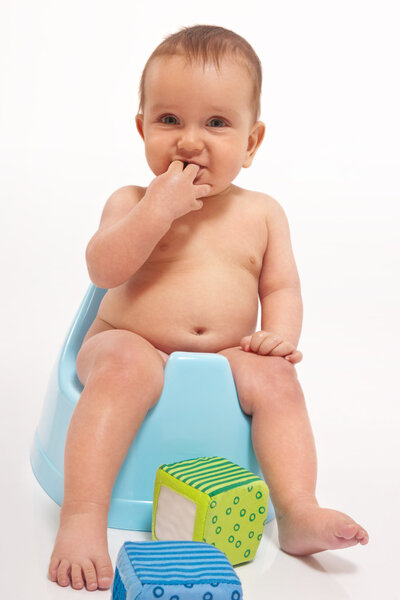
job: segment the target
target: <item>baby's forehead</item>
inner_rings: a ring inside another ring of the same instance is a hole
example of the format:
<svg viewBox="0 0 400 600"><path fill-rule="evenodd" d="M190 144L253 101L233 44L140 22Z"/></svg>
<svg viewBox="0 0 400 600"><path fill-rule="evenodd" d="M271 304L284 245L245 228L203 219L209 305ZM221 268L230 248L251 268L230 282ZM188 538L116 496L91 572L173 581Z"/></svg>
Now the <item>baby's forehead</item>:
<svg viewBox="0 0 400 600"><path fill-rule="evenodd" d="M153 111L160 104L171 106L184 104L186 108L203 110L211 104L239 111L254 109L254 83L246 67L229 56L220 61L218 65L212 61L190 60L185 55L175 55L158 56L153 59L146 74L145 82L144 107Z"/></svg>
<svg viewBox="0 0 400 600"><path fill-rule="evenodd" d="M182 70L182 74L187 74L188 71L197 72L218 72L222 78L232 68L244 69L247 73L248 77L252 78L248 67L244 58L239 55L234 55L231 53L226 53L222 55L217 59L211 57L192 57L183 53L176 53L174 54L162 55L154 57L149 64L149 68L153 65L155 66L159 65L162 70L172 65L178 70Z"/></svg>
<svg viewBox="0 0 400 600"><path fill-rule="evenodd" d="M252 94L254 83L248 68L243 61L239 61L228 55L223 57L217 65L212 59L206 60L192 59L180 54L156 56L149 65L145 80L145 88L165 92L168 88L173 93L181 87L191 87L193 92L201 89L195 87L203 85L213 89L223 88L226 93L233 93L244 92Z"/></svg>

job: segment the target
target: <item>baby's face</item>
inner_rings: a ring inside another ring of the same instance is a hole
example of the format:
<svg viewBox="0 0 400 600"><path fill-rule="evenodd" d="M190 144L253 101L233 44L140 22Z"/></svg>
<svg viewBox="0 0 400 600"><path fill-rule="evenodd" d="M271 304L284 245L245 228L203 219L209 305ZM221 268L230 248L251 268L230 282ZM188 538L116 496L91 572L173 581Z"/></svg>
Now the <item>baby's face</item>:
<svg viewBox="0 0 400 600"><path fill-rule="evenodd" d="M206 65L186 63L184 56L158 57L150 63L145 82L145 104L143 114L137 116L136 121L139 132L144 139L146 158L155 176L165 172L173 160L197 163L201 167L194 183L208 183L211 187L210 197L220 193L228 188L243 166L250 166L254 153L262 139L262 134L257 144L255 129L264 131L262 123L254 124L252 100L252 81L245 67L226 58L218 71L211 63Z"/></svg>

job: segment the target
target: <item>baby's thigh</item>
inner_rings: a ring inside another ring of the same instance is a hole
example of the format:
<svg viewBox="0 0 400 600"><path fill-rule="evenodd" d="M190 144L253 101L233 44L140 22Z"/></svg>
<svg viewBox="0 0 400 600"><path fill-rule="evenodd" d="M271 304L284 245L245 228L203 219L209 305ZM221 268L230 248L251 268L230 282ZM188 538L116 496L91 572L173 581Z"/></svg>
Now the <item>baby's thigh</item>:
<svg viewBox="0 0 400 600"><path fill-rule="evenodd" d="M96 369L109 370L110 374L132 372L133 367L139 368L143 374L147 373L157 381L160 380L163 384L163 369L168 355L154 347L150 342L141 336L128 330L117 329L97 317L87 332L77 357L76 364L77 373L82 385L85 385L90 374Z"/></svg>
<svg viewBox="0 0 400 600"><path fill-rule="evenodd" d="M227 358L230 364L238 395L242 410L249 415L253 414L258 404L262 403L264 405L282 392L284 388L296 386L297 376L294 366L282 357L263 356L252 352L246 352L240 347L235 347L222 350L219 353Z"/></svg>

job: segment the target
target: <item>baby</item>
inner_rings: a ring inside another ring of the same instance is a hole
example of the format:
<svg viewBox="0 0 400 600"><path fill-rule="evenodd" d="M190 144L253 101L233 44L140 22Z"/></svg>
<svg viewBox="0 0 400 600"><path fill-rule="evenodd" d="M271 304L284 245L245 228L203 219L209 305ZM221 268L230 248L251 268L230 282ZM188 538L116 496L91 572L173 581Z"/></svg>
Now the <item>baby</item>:
<svg viewBox="0 0 400 600"><path fill-rule="evenodd" d="M368 533L346 514L320 507L315 497L316 477L316 450L305 404L294 366L303 356L297 349L302 319L302 299L286 216L277 201L267 195L232 185L242 167L249 168L263 139L265 127L259 119L262 66L253 49L243 38L221 27L197 26L183 29L162 42L150 56L142 76L136 126L144 142L146 158L155 176L148 187L126 186L112 194L104 208L99 228L88 244L86 256L89 274L95 285L108 289L77 357L77 372L84 389L72 417L66 441L64 499L60 515L60 525L49 568L50 580L72 588L105 589L111 585L113 572L107 549L107 517L113 483L133 439L149 409L157 402L163 387L164 366L169 354L175 350L219 353L229 360L243 412L252 416L252 442L275 507L281 549L296 556L368 542ZM261 305L261 330L255 332L259 297Z"/></svg>

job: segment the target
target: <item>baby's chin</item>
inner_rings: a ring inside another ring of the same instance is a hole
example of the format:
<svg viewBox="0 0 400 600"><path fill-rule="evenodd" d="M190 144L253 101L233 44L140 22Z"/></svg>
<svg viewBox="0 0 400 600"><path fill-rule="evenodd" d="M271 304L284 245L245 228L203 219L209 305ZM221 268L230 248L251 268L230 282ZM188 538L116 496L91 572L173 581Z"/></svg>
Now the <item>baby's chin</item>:
<svg viewBox="0 0 400 600"><path fill-rule="evenodd" d="M200 184L205 183L211 186L211 189L208 194L201 198L201 200L204 200L222 198L229 194L232 189L232 183L230 183L224 186L217 186L212 184L207 181L202 181L198 183Z"/></svg>

